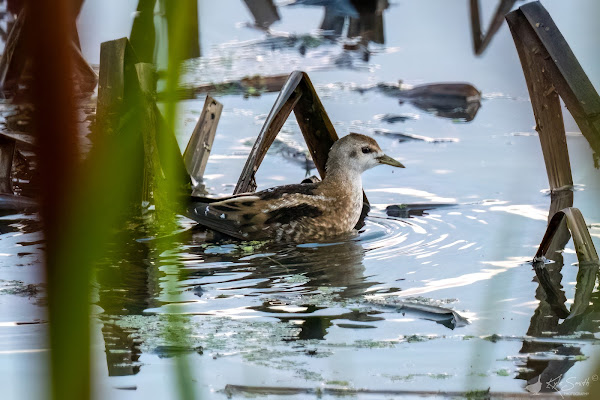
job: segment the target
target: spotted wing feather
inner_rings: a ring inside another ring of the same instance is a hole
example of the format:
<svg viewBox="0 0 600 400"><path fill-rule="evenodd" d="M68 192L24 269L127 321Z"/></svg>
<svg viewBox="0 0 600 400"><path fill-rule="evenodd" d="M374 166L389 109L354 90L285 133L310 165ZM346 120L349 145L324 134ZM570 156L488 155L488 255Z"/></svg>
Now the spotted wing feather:
<svg viewBox="0 0 600 400"><path fill-rule="evenodd" d="M188 216L195 220L200 224L209 228L239 239L262 239L270 237L276 228L304 218L312 218L321 215L321 211L315 207L301 202L302 197L313 194L318 184L297 184L278 187L255 193L243 194L220 199L196 199L189 207Z"/></svg>

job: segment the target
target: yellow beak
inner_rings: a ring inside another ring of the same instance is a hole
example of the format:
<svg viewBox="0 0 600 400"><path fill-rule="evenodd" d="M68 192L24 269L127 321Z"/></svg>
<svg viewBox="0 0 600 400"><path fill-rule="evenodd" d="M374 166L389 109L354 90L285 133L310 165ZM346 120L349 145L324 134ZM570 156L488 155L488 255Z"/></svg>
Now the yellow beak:
<svg viewBox="0 0 600 400"><path fill-rule="evenodd" d="M401 168L405 168L405 166L401 163L393 158L386 155L377 158L378 162L382 164L385 164Z"/></svg>

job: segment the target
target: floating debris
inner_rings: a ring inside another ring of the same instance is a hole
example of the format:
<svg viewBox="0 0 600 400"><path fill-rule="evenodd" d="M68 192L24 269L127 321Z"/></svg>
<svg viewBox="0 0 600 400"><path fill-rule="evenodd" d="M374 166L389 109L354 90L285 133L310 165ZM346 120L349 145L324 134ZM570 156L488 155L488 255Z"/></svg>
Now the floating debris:
<svg viewBox="0 0 600 400"><path fill-rule="evenodd" d="M264 93L279 92L288 78L288 74L281 74L283 75L263 76L259 75L247 76L237 80L203 84L191 87L181 87L178 92L179 99L196 99L200 94L223 95L243 95L246 97L255 96L259 96ZM165 99L165 94L161 92L157 94L158 100Z"/></svg>
<svg viewBox="0 0 600 400"><path fill-rule="evenodd" d="M418 108L440 117L462 120L466 122L473 120L481 105L481 93L473 85L466 83L437 83L408 87L402 84L378 83L377 85L357 88L354 89L362 93L369 91L377 91L387 96L397 98L402 103L406 101Z"/></svg>
<svg viewBox="0 0 600 400"><path fill-rule="evenodd" d="M392 308L400 312L408 312L412 314L417 314L422 319L434 321L451 329L468 325L469 321L454 310L434 304L426 299L420 298L409 299L410 301L403 300L390 296L371 297L366 300L370 303L375 304L388 308ZM422 341L420 338L408 337L407 341Z"/></svg>
<svg viewBox="0 0 600 400"><path fill-rule="evenodd" d="M438 143L459 142L459 138L433 138L425 136L413 134L397 132L393 132L385 130L375 130L374 133L380 135L397 138L400 142L411 141L421 141L429 143Z"/></svg>
<svg viewBox="0 0 600 400"><path fill-rule="evenodd" d="M420 117L416 114L380 114L375 116L375 119L377 119L387 123L392 124L398 122L404 122L408 120L415 120L419 118Z"/></svg>
<svg viewBox="0 0 600 400"><path fill-rule="evenodd" d="M406 218L410 218L414 216L421 216L426 215L425 211L440 208L454 207L458 204L444 203L413 203L415 204L410 204L390 205L386 207L386 215L393 217Z"/></svg>

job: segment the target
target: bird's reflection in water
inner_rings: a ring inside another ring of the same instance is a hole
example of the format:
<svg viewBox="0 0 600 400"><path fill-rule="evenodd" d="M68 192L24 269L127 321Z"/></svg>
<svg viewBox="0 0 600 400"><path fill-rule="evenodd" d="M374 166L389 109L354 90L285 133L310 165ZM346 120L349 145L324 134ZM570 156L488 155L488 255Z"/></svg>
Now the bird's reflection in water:
<svg viewBox="0 0 600 400"><path fill-rule="evenodd" d="M339 303L343 303L357 299L376 282L369 282L364 275L365 268L363 262L365 250L355 238L350 238L334 243L295 245L268 245L260 249L262 253L249 257L242 270L252 272L240 279L249 282L248 286L235 285L231 290L252 289L252 296L261 295L262 304L248 308L257 311L267 313L283 321L294 320L300 330L297 336L291 340L310 339L323 339L333 320L338 319L364 322L382 319L371 315L379 312L368 313L348 312L333 314L323 310L334 308ZM235 261L236 255L213 257L204 253L205 262L230 260ZM193 291L201 295L205 292L196 286ZM194 275L204 274L208 271L197 271Z"/></svg>
<svg viewBox="0 0 600 400"><path fill-rule="evenodd" d="M106 258L96 269L94 301L103 311L97 315L102 325L109 376L137 375L142 365L139 361L143 345L140 335L135 328L123 328L118 321L125 316L144 315L146 309L161 307L161 281L165 279L165 273L158 267L164 263L180 265L177 279L182 293L189 290L189 295L205 298L215 284L220 284L219 291L224 294L244 295L243 306L287 322L293 320L300 329L296 335L285 340L323 339L335 319L363 323L382 319L374 315L379 312L360 313L343 308L345 304L359 298L374 282L368 282L364 274L365 269L363 262L365 251L356 238L349 238L332 243L296 245L292 244L272 244L218 243L207 245L203 238L200 243L186 233L176 239L180 250L168 255L159 252L154 241L139 241L146 233L134 230L121 233L116 245L106 254ZM187 264L173 261L172 258L201 259L201 263ZM234 251L214 254L211 250L231 247ZM253 251L242 250L252 246ZM240 276L231 280L232 274ZM256 296L261 299L257 306ZM193 281L201 284L189 285Z"/></svg>

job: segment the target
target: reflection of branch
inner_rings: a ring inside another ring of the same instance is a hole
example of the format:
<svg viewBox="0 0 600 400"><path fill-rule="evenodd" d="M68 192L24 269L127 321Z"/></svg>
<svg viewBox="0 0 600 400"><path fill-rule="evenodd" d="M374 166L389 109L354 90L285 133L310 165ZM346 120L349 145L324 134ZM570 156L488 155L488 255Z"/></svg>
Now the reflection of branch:
<svg viewBox="0 0 600 400"><path fill-rule="evenodd" d="M573 208L572 177L559 95L562 99L596 154L600 152L600 124L597 117L600 113L600 98L549 14L539 2L532 2L508 14L506 18L513 37L527 83L545 162L552 198L547 229L534 259L534 268L540 284L535 297L541 301L531 320L528 335L537 336L547 332L570 334L579 329L585 315L590 309L590 303L600 263L584 219L578 209ZM560 286L560 270L563 264L562 255L556 251L564 248L571 234L579 262L574 302L569 312L564 305L566 300ZM535 368L535 375L528 382L532 388L538 390L537 384L541 382L551 389L547 384L560 381L563 374L571 368L573 362L556 361L537 363L529 359L526 366ZM521 352L526 353L534 351L581 351L567 346L545 348L524 342ZM547 254L557 263L545 265L544 259ZM558 318L566 319L562 324L558 324ZM478 2L473 0L472 7ZM474 36L475 48L477 43Z"/></svg>
<svg viewBox="0 0 600 400"><path fill-rule="evenodd" d="M575 208L565 208L554 215L550 221L544 236L534 259L534 266L541 284L548 295L549 299L557 300L557 294L558 290L551 281L548 280L544 270L543 258L550 247L552 240L559 231L564 219L566 218L568 228L572 236L580 266L577 277L577 284L574 302L569 314L569 319L581 314L586 310L589 305L596 278L596 274L600 266L600 262L584 219L580 211ZM566 315L561 317L566 318Z"/></svg>

